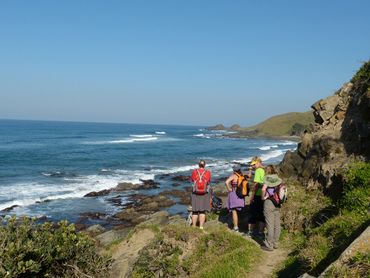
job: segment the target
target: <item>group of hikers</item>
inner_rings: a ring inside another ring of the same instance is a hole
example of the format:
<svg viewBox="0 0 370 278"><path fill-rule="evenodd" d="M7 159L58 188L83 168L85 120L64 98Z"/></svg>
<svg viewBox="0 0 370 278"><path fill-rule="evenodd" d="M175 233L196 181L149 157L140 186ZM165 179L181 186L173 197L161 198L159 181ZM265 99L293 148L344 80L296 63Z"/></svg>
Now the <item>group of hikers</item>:
<svg viewBox="0 0 370 278"><path fill-rule="evenodd" d="M281 204L286 200L286 188L282 180L278 175L273 165L264 166L260 157L254 157L251 162L249 170L243 175L240 164L237 164L232 167L232 173L225 182L228 193L226 206L232 218L232 231L239 232L239 214L246 207L245 197L250 195L249 204L249 216L247 231L245 235L249 237L256 237L263 241L262 249L268 251L272 251L277 248L281 230L280 221L280 212ZM196 227L199 222L199 228L204 230L204 225L206 218L206 213L211 210L212 202L212 190L210 186L211 178L211 172L205 168L206 164L205 160L199 160L199 168L193 170L191 178L193 184L193 188L191 196L192 210L192 226ZM267 235L265 236L264 231L266 227Z"/></svg>

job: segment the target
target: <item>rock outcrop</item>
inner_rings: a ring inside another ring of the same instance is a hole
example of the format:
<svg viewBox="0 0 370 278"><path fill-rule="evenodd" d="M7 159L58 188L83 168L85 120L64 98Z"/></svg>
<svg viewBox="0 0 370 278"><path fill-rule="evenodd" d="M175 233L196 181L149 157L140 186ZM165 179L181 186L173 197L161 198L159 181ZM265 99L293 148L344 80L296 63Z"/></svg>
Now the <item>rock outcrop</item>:
<svg viewBox="0 0 370 278"><path fill-rule="evenodd" d="M351 159L358 159L368 161L370 156L370 62L365 63L351 81L343 85L334 95L319 101L312 105L313 111L315 118L315 124L303 135L296 151L287 153L281 163L279 168L282 175L296 177L309 188L322 188L328 193L332 193L339 190L331 190L341 185L342 178L341 169L348 164ZM337 186L332 187L333 183Z"/></svg>

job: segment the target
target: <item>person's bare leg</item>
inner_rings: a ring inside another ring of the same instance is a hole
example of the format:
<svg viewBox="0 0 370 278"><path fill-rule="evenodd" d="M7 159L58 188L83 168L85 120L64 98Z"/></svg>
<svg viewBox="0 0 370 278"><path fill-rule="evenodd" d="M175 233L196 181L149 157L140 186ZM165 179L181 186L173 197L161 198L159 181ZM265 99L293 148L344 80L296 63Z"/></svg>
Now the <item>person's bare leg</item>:
<svg viewBox="0 0 370 278"><path fill-rule="evenodd" d="M192 226L195 227L196 227L198 219L198 213L193 213L192 216Z"/></svg>
<svg viewBox="0 0 370 278"><path fill-rule="evenodd" d="M236 210L234 210L236 209L232 210L232 214L234 229L238 228L238 215Z"/></svg>
<svg viewBox="0 0 370 278"><path fill-rule="evenodd" d="M201 229L202 229L205 222L206 215L204 213L200 213L199 216L199 222L200 224L199 225Z"/></svg>

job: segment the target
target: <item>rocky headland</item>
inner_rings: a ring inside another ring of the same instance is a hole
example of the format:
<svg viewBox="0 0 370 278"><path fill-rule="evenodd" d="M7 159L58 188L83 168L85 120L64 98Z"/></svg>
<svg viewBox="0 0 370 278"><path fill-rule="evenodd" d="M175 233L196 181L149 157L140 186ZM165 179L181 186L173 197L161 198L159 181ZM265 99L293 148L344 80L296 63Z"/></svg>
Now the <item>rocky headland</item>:
<svg viewBox="0 0 370 278"><path fill-rule="evenodd" d="M362 77L363 72L370 72L368 62L351 81L345 84L333 95L318 101L312 105L313 113L315 121L310 131L305 131L303 135L296 151L292 152L288 151L280 165L280 170L283 175L287 177L295 177L310 189L321 188L326 192L339 193L343 178L343 168L349 163L354 160L369 161L370 155L370 104L369 77Z"/></svg>

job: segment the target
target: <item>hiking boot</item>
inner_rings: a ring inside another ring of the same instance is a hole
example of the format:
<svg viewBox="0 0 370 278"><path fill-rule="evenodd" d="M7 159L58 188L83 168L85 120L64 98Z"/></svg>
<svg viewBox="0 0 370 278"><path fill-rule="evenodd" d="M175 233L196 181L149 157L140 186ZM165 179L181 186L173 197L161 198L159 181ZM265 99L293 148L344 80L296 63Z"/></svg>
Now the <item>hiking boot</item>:
<svg viewBox="0 0 370 278"><path fill-rule="evenodd" d="M270 247L265 246L261 246L261 250L262 249L266 251L273 251L274 249Z"/></svg>
<svg viewBox="0 0 370 278"><path fill-rule="evenodd" d="M238 227L234 227L233 230L235 232L239 233L239 228Z"/></svg>
<svg viewBox="0 0 370 278"><path fill-rule="evenodd" d="M273 248L276 249L280 248L279 247L277 243L275 243L274 245L273 243Z"/></svg>

